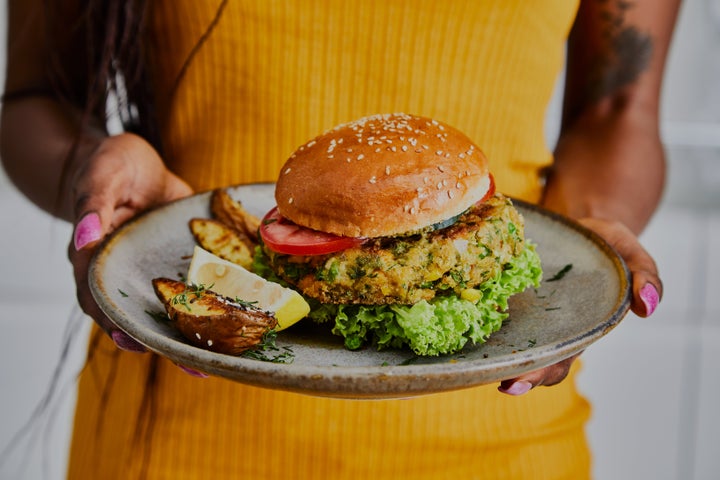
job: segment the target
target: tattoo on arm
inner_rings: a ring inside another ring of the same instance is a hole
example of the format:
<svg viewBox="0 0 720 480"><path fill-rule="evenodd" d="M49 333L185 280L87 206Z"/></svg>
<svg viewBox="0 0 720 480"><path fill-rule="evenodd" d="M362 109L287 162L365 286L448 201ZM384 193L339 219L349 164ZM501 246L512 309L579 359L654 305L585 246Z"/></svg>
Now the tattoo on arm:
<svg viewBox="0 0 720 480"><path fill-rule="evenodd" d="M601 5L601 47L591 61L586 90L586 98L591 102L597 101L625 86L632 84L648 68L653 51L653 41L649 34L640 31L636 26L626 24L626 15L633 6L632 2L625 0L597 0Z"/></svg>

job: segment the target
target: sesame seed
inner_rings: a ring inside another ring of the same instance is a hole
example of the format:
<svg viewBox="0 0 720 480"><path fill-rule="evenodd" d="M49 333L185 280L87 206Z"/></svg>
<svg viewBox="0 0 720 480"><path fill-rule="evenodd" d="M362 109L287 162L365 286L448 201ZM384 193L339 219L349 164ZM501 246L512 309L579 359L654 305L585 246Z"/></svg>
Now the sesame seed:
<svg viewBox="0 0 720 480"><path fill-rule="evenodd" d="M373 184L377 183L375 182L377 181L375 176L374 176L370 178L369 183Z"/></svg>
<svg viewBox="0 0 720 480"><path fill-rule="evenodd" d="M196 332L195 335L198 340L201 340L201 338L200 334Z"/></svg>
<svg viewBox="0 0 720 480"><path fill-rule="evenodd" d="M291 168L289 167L285 170L284 174L286 174L286 175L290 173L291 172Z"/></svg>
<svg viewBox="0 0 720 480"><path fill-rule="evenodd" d="M364 158L364 154L360 154L357 156L357 160L362 160Z"/></svg>
<svg viewBox="0 0 720 480"><path fill-rule="evenodd" d="M430 147L426 145L422 145L422 148L426 150L430 149L428 148Z"/></svg>
<svg viewBox="0 0 720 480"><path fill-rule="evenodd" d="M316 143L316 141L314 140L312 141L310 141L307 145L308 149L309 148L315 145Z"/></svg>
<svg viewBox="0 0 720 480"><path fill-rule="evenodd" d="M375 153L379 153L381 150L381 148L376 148L375 151Z"/></svg>
<svg viewBox="0 0 720 480"><path fill-rule="evenodd" d="M403 152L407 152L408 151L408 147L407 145L403 145L401 148Z"/></svg>
<svg viewBox="0 0 720 480"><path fill-rule="evenodd" d="M460 159L464 159L465 158L465 154L464 153L460 153L459 156Z"/></svg>
<svg viewBox="0 0 720 480"><path fill-rule="evenodd" d="M391 146L393 147L390 147L390 149L392 152L396 152L397 150L395 146Z"/></svg>
<svg viewBox="0 0 720 480"><path fill-rule="evenodd" d="M437 166L437 167L440 172L445 172L445 170L444 166L440 165Z"/></svg>
<svg viewBox="0 0 720 480"><path fill-rule="evenodd" d="M438 190L441 190L443 185L442 186L442 182L438 182L438 184L436 186Z"/></svg>
<svg viewBox="0 0 720 480"><path fill-rule="evenodd" d="M391 170L390 167L391 166L386 166L385 171L386 175L389 175Z"/></svg>
<svg viewBox="0 0 720 480"><path fill-rule="evenodd" d="M207 343L207 344L209 347L213 345L213 341L212 340L208 340Z"/></svg>
<svg viewBox="0 0 720 480"><path fill-rule="evenodd" d="M436 151L436 155L441 156L443 155L443 152L441 150L437 150L439 151Z"/></svg>
<svg viewBox="0 0 720 480"><path fill-rule="evenodd" d="M417 213L417 209L414 207L413 206L410 210L410 212L413 216L414 215Z"/></svg>
<svg viewBox="0 0 720 480"><path fill-rule="evenodd" d="M451 199L455 196L454 195L452 191L448 191L447 193L449 198Z"/></svg>
<svg viewBox="0 0 720 480"><path fill-rule="evenodd" d="M288 200L288 204L292 204L294 200L293 197L290 197Z"/></svg>
<svg viewBox="0 0 720 480"><path fill-rule="evenodd" d="M462 184L459 182L456 183L456 188L459 189L463 188L462 187Z"/></svg>
<svg viewBox="0 0 720 480"><path fill-rule="evenodd" d="M427 184L429 182L429 178L428 177L424 177L423 179L423 183Z"/></svg>

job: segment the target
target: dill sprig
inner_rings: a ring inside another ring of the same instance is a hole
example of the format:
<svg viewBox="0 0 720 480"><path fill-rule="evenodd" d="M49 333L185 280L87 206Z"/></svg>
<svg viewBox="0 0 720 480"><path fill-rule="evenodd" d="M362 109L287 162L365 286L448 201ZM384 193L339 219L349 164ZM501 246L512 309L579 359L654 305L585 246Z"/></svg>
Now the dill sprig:
<svg viewBox="0 0 720 480"><path fill-rule="evenodd" d="M573 265L571 264L567 264L552 277L549 279L545 281L548 282L552 282L557 281L561 279L572 269Z"/></svg>
<svg viewBox="0 0 720 480"><path fill-rule="evenodd" d="M174 305L183 305L189 312L191 310L190 304L196 300L202 298L202 296L214 286L214 284L207 286L203 284L190 284L192 285L187 285L184 291L172 297L171 302ZM195 295L192 300L188 299L188 294Z"/></svg>
<svg viewBox="0 0 720 480"><path fill-rule="evenodd" d="M282 347L278 347L276 343L277 337L277 330L271 329L264 334L261 341L254 349L246 351L241 355L245 358L275 363L282 363L289 364L294 361L294 354L289 346Z"/></svg>

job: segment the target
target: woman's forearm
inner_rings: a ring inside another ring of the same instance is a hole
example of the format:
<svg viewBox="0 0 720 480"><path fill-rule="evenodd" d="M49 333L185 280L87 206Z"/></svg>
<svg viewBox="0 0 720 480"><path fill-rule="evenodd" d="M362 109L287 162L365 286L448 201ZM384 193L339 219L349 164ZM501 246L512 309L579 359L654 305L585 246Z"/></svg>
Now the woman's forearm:
<svg viewBox="0 0 720 480"><path fill-rule="evenodd" d="M643 113L642 109L626 111L591 113L577 120L575 124L564 131L557 144L555 163L547 183L544 204L573 218L592 217L620 221L637 234L643 230L659 203L665 182L665 156L657 128L657 121L651 117L652 113Z"/></svg>
<svg viewBox="0 0 720 480"><path fill-rule="evenodd" d="M637 234L644 228L659 203L665 180L665 158L658 127L660 96L664 66L680 1L654 2L650 0L637 0L630 2L605 2L594 0L582 0L576 21L569 35L562 128L555 152L555 163L546 188L545 202L547 206L575 218L590 217L621 222Z"/></svg>
<svg viewBox="0 0 720 480"><path fill-rule="evenodd" d="M80 114L72 108L49 96L41 95L31 95L20 98L11 99L3 105L0 135L0 153L6 172L16 186L32 201L41 208L54 215L69 220L73 218L73 208L69 188L74 168L80 159L85 158L94 150L105 135L104 129L87 124L80 136L81 121Z"/></svg>

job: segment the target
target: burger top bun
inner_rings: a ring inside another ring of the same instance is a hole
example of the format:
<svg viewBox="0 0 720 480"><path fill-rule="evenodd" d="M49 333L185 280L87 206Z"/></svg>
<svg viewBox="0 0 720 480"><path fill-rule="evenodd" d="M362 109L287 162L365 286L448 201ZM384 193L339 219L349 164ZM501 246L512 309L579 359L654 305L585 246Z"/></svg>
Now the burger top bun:
<svg viewBox="0 0 720 480"><path fill-rule="evenodd" d="M429 118L397 113L370 116L336 127L318 136L299 148L282 167L276 186L275 197L280 214L297 224L312 229L350 237L375 237L396 235L415 231L445 220L461 213L483 197L490 187L488 164L482 152L469 138L454 128Z"/></svg>

